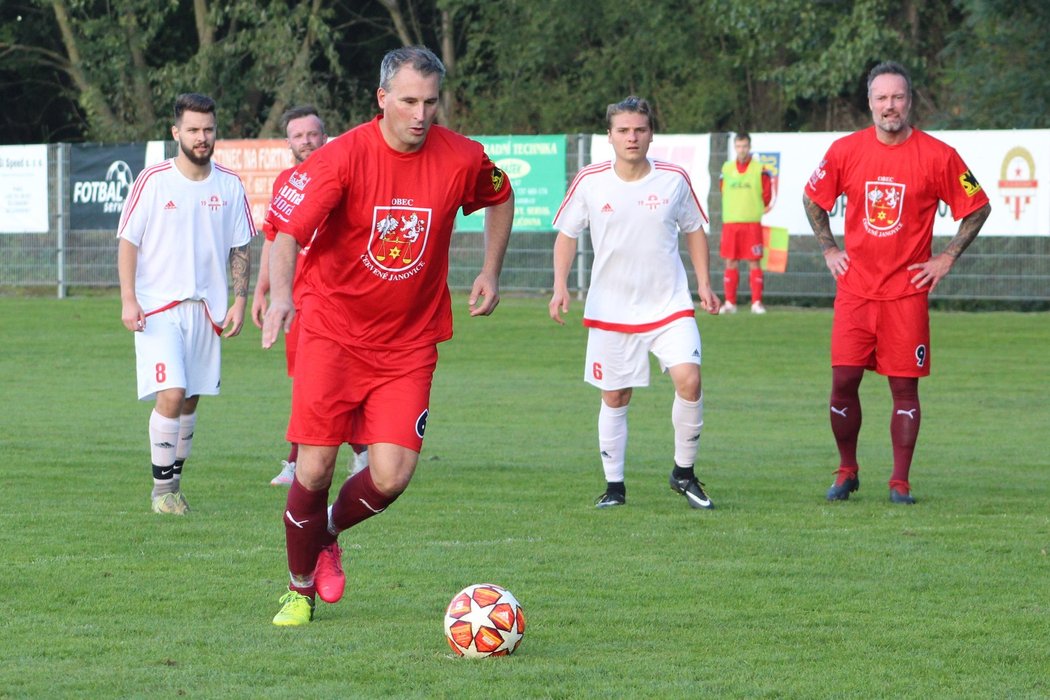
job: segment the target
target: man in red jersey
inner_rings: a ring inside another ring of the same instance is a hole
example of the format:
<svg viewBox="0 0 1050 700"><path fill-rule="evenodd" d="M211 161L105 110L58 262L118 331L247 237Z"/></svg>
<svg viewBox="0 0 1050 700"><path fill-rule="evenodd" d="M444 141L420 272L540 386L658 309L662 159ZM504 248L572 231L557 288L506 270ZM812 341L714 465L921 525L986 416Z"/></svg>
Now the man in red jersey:
<svg viewBox="0 0 1050 700"><path fill-rule="evenodd" d="M289 108L281 117L288 145L296 165L281 172L275 179L272 191L272 199L277 198L297 166L301 164L315 151L328 142L323 122L314 107L307 106ZM262 328L264 315L267 308L267 295L270 291L269 272L269 255L277 231L271 218L267 217L261 229L265 238L260 256L260 270L252 302L251 317L257 327ZM282 461L282 470L270 481L271 485L290 485L293 480L299 445L291 443L288 459ZM293 323L285 341L287 374L293 377L298 324ZM303 256L308 249L307 245L299 252Z"/></svg>
<svg viewBox="0 0 1050 700"><path fill-rule="evenodd" d="M288 145L296 165L281 172L275 179L272 190L272 199L277 198L287 185L289 178L299 164L303 163L311 154L328 142L324 124L314 106L304 105L290 108L282 115L281 120ZM269 254L277 231L272 219L268 216L264 222L262 229L265 238L260 257L260 270L252 302L251 317L257 327L262 328L264 315L267 308L267 295L270 291L269 274ZM298 448L297 443L291 443L288 459L282 461L281 471L270 481L271 485L290 485L294 477ZM293 322L290 330L285 339L286 362L288 377L294 376L295 355L298 333L298 324ZM367 465L367 449L363 446L354 446L355 455L351 462L351 469L358 471ZM307 246L299 250L301 260L308 250Z"/></svg>
<svg viewBox="0 0 1050 700"><path fill-rule="evenodd" d="M406 489L416 467L426 425L432 376L437 363L437 344L452 336L451 298L447 285L449 247L456 213L462 207L466 213L487 207L484 262L468 298L471 316L489 316L499 302L498 281L515 211L510 184L504 173L489 160L480 144L434 123L444 71L441 61L425 47L404 47L389 52L383 59L377 96L381 115L329 142L295 170L269 208L278 230L270 255L271 305L264 318L262 345L269 348L298 312L299 336L288 439L300 444L299 459L284 513L290 586L273 621L277 625L304 625L312 619L315 593L328 603L339 600L345 584L336 535L387 508ZM329 509L328 494L340 443L368 444L370 466L347 480ZM291 292L297 250L309 243L310 248L295 282L295 304Z"/></svg>
<svg viewBox="0 0 1050 700"><path fill-rule="evenodd" d="M990 213L989 199L955 149L909 125L912 85L907 71L898 63L886 62L873 67L868 77L868 97L874 125L834 142L806 185L803 204L837 286L831 344L832 380L830 420L841 458L836 480L827 493L828 501L845 500L860 487L856 454L861 421L859 386L866 368L888 377L893 403L890 425L893 459L889 496L892 503L913 504L908 477L920 424L918 378L929 375L931 362L928 297L977 235ZM945 201L960 224L957 233L939 255L932 255L933 222L940 201ZM845 250L839 248L830 230L828 213L841 193L846 193Z"/></svg>

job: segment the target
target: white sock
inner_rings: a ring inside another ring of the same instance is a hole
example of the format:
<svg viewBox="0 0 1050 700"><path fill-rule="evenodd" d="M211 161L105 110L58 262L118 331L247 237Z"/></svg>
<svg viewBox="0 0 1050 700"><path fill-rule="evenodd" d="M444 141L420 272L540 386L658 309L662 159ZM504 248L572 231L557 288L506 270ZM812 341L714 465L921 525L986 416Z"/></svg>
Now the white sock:
<svg viewBox="0 0 1050 700"><path fill-rule="evenodd" d="M602 400L598 418L598 429L599 445L606 482L623 482L625 471L625 456L628 439L628 406L616 408L611 408Z"/></svg>
<svg viewBox="0 0 1050 700"><path fill-rule="evenodd" d="M674 460L675 464L681 467L690 467L694 465L698 451L703 425L703 395L696 402L690 402L683 399L676 392L672 407L671 416L674 434L674 443L675 447Z"/></svg>
<svg viewBox="0 0 1050 700"><path fill-rule="evenodd" d="M151 460L153 467L154 487L153 492L154 496L175 490L174 473L174 464L176 457L176 446L178 442L180 423L178 419L164 417L154 409L149 419L149 436L151 448Z"/></svg>
<svg viewBox="0 0 1050 700"><path fill-rule="evenodd" d="M174 477L177 483L180 482L184 463L191 454L196 422L197 418L196 413L190 414L181 414L180 419L179 440L176 448Z"/></svg>

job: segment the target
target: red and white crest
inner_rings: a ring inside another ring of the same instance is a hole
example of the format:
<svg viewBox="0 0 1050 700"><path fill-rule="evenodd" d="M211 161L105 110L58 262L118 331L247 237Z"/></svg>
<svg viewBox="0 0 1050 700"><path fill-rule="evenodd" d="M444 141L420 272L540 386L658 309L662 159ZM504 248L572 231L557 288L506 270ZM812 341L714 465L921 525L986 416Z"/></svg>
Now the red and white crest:
<svg viewBox="0 0 1050 700"><path fill-rule="evenodd" d="M421 260L428 241L431 221L431 209L408 207L374 207L372 230L369 245L369 255L373 263L381 269L392 272L404 272L416 266Z"/></svg>
<svg viewBox="0 0 1050 700"><path fill-rule="evenodd" d="M865 201L866 221L869 231L877 235L888 235L898 228L902 212L906 186L902 184L886 182L870 182L865 183Z"/></svg>

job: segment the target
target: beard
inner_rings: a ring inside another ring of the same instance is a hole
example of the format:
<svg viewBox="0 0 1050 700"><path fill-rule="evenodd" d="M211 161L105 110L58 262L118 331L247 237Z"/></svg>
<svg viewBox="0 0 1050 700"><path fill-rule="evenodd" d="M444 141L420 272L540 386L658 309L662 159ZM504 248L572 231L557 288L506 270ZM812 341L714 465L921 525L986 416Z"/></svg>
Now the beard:
<svg viewBox="0 0 1050 700"><path fill-rule="evenodd" d="M885 119L881 121L880 126L885 132L895 133L901 131L904 127L906 123L902 120L893 121Z"/></svg>
<svg viewBox="0 0 1050 700"><path fill-rule="evenodd" d="M194 151L193 147L189 147L180 141L180 147L183 153L189 161L198 166L208 165L213 154L214 148L214 144L206 145L206 153L202 156L198 156Z"/></svg>
<svg viewBox="0 0 1050 700"><path fill-rule="evenodd" d="M908 114L899 112L891 116L881 116L875 120L876 125L883 131L890 133L897 133L905 129L908 124Z"/></svg>

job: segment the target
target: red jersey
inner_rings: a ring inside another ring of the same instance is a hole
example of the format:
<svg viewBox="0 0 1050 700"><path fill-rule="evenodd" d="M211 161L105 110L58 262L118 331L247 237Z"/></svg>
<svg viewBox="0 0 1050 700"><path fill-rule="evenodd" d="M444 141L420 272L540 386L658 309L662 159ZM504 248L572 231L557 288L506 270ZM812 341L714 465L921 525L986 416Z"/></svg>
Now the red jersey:
<svg viewBox="0 0 1050 700"><path fill-rule="evenodd" d="M276 177L273 183L271 201L277 199L281 192L287 184L290 176L295 171L296 165L279 173ZM261 230L267 240L272 242L276 239L278 221L275 218L273 210L268 210Z"/></svg>
<svg viewBox="0 0 1050 700"><path fill-rule="evenodd" d="M296 302L303 332L318 334L346 344L374 349L419 347L447 340L452 334L451 298L447 285L449 247L456 214L461 206L466 213L507 201L512 190L508 178L487 158L482 145L439 125L432 125L421 149L407 154L390 149L381 134L379 116L331 141L296 168L271 202L268 217L279 232L293 235L301 246L311 245L295 281Z"/></svg>
<svg viewBox="0 0 1050 700"><path fill-rule="evenodd" d="M848 203L845 214L845 248L850 260L848 271L837 282L839 287L864 298L880 300L893 299L928 291L928 287L919 290L910 281L916 272L907 270L909 265L926 262L932 255L933 222L940 201L947 203L956 221L989 204L989 199L955 149L916 128L902 145L886 145L879 142L873 126L836 140L808 181L805 191L812 201L829 212L839 195L845 192Z"/></svg>
<svg viewBox="0 0 1050 700"><path fill-rule="evenodd" d="M296 165L279 173L273 184L271 202L277 198L287 185L291 175L296 169ZM278 223L274 220L273 210L268 210L262 226L262 232L266 240L273 242L276 237ZM309 244L300 248L296 263L295 280L297 280L302 267L303 258L309 250ZM296 307L298 308L297 286L293 283L293 295L296 301Z"/></svg>

